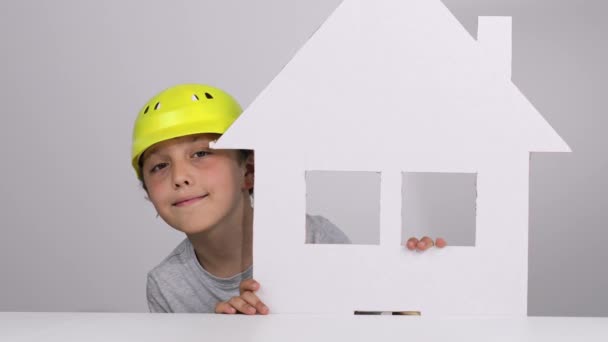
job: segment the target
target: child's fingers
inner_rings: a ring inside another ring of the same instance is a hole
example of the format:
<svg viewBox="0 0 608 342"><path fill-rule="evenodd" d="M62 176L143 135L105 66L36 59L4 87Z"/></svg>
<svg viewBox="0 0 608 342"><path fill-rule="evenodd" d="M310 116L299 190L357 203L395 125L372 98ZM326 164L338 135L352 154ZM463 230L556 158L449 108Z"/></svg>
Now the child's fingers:
<svg viewBox="0 0 608 342"><path fill-rule="evenodd" d="M418 243L418 239L414 237L408 239L406 243L406 247L410 250L414 250L416 247Z"/></svg>
<svg viewBox="0 0 608 342"><path fill-rule="evenodd" d="M417 247L419 251L424 251L433 246L434 246L434 243L432 239L427 236L424 236L417 245Z"/></svg>
<svg viewBox="0 0 608 342"><path fill-rule="evenodd" d="M267 314L269 310L266 306L253 292L247 291L242 294L241 297L243 299L249 304L255 308L258 313L263 314Z"/></svg>
<svg viewBox="0 0 608 342"><path fill-rule="evenodd" d="M250 315L254 315L256 313L256 309L251 305L246 302L243 298L239 297L233 297L227 302L238 311L244 314Z"/></svg>
<svg viewBox="0 0 608 342"><path fill-rule="evenodd" d="M247 291L249 291L254 292L258 290L260 286L258 282L253 279L249 279L242 281L240 284L239 290L241 294Z"/></svg>
<svg viewBox="0 0 608 342"><path fill-rule="evenodd" d="M437 238L435 243L436 247L441 248L445 247L447 244L447 242L442 238Z"/></svg>
<svg viewBox="0 0 608 342"><path fill-rule="evenodd" d="M215 308L215 313L220 314L234 314L237 312L235 308L231 306L228 302L221 302L217 304Z"/></svg>

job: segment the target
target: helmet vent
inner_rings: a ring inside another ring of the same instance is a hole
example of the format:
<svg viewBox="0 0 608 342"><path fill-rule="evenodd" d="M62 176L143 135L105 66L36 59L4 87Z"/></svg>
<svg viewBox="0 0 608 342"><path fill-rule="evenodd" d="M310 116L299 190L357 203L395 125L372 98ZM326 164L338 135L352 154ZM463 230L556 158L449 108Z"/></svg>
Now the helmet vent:
<svg viewBox="0 0 608 342"><path fill-rule="evenodd" d="M198 101L199 99L199 97L195 94L193 94L192 97L192 101Z"/></svg>
<svg viewBox="0 0 608 342"><path fill-rule="evenodd" d="M206 92L205 95L206 98L209 99L213 99L213 96L210 94Z"/></svg>
<svg viewBox="0 0 608 342"><path fill-rule="evenodd" d="M146 106L145 111L144 109L144 114L148 114L147 113L149 109L149 106Z"/></svg>
<svg viewBox="0 0 608 342"><path fill-rule="evenodd" d="M157 102L154 107L154 110L157 110L160 106L160 102Z"/></svg>

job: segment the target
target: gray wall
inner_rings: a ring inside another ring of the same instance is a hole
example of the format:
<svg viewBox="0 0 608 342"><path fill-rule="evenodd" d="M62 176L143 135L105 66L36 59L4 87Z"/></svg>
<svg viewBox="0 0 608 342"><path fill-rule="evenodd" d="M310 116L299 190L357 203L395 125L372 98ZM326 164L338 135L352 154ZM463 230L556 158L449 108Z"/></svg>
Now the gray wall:
<svg viewBox="0 0 608 342"><path fill-rule="evenodd" d="M412 172L402 172L401 195L401 243L412 237L420 238L424 236L444 238L450 246L475 246L477 194L477 173ZM381 172L357 171L306 171L306 213L312 215L320 215L329 220L348 236L352 244L371 245L380 245L380 232Z"/></svg>
<svg viewBox="0 0 608 342"><path fill-rule="evenodd" d="M145 276L183 237L160 221L141 191L128 162L132 122L141 105L158 90L179 82L204 82L220 86L233 93L246 107L338 4L340 0L176 1L53 1L7 0L0 2L0 59L2 123L0 127L0 154L3 166L0 173L0 311L145 311ZM608 316L608 273L603 263L608 256L603 244L607 239L607 183L604 179L608 157L603 149L608 139L600 133L608 126L606 116L602 116L607 78L605 33L608 27L603 15L608 8L602 1L443 0L473 35L478 15L513 15L513 80L574 150L574 154L533 154L531 159L529 315Z"/></svg>

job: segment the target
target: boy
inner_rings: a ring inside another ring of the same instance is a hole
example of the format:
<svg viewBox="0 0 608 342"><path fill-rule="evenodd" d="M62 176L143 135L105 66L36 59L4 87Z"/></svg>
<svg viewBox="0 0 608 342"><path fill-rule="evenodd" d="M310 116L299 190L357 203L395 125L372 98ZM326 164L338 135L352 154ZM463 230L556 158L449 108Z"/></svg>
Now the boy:
<svg viewBox="0 0 608 342"><path fill-rule="evenodd" d="M268 314L269 310L255 293L261 284L252 279L252 260L253 214L252 197L254 181L254 156L252 151L216 150L209 149L209 143L219 138L242 112L240 105L229 94L215 87L193 84L183 84L166 89L148 101L137 117L133 133L132 164L151 202L164 222L188 236L160 264L148 273L147 286L148 305L151 312L201 312L259 314ZM308 243L350 243L345 234L327 220L319 216L306 216L306 238ZM425 250L435 244L432 239L425 237L419 241L412 237L406 244L409 249ZM441 248L446 244L442 239L437 239L436 245Z"/></svg>

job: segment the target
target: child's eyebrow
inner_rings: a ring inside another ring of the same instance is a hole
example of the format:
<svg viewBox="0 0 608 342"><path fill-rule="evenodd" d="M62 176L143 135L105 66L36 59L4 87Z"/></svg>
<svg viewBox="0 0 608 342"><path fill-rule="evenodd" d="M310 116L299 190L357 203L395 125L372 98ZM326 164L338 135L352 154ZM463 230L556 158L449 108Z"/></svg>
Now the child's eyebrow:
<svg viewBox="0 0 608 342"><path fill-rule="evenodd" d="M147 158L158 153L158 148L156 147L154 147L150 149L143 154L142 157L145 155L146 159Z"/></svg>
<svg viewBox="0 0 608 342"><path fill-rule="evenodd" d="M205 142L207 147L212 140L202 136L193 136L191 140L190 141L191 143L198 142L198 141ZM156 147L152 147L144 153L146 158L150 157L153 155L158 154L158 146L154 146Z"/></svg>
<svg viewBox="0 0 608 342"><path fill-rule="evenodd" d="M205 137L199 136L194 136L191 142L204 142L208 146L211 141L214 141Z"/></svg>

